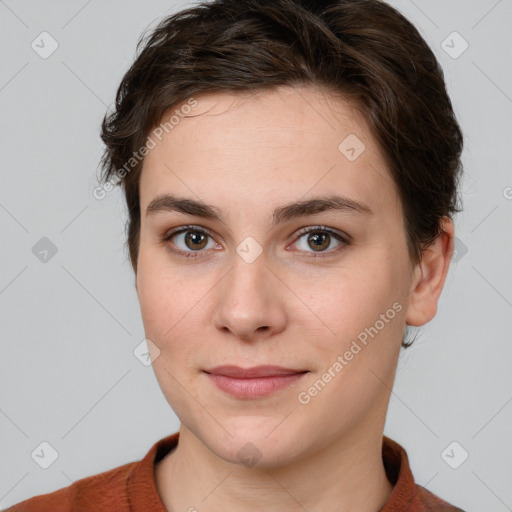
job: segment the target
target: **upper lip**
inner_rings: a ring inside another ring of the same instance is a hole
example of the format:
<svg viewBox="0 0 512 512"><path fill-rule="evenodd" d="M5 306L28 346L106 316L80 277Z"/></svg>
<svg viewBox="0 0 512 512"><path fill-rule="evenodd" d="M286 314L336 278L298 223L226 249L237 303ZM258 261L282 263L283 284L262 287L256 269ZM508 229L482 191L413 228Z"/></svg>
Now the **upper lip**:
<svg viewBox="0 0 512 512"><path fill-rule="evenodd" d="M303 373L307 370L301 370L293 369L272 365L267 365L244 368L232 365L224 365L204 370L206 373L225 376L235 378L255 378L290 375L295 374Z"/></svg>

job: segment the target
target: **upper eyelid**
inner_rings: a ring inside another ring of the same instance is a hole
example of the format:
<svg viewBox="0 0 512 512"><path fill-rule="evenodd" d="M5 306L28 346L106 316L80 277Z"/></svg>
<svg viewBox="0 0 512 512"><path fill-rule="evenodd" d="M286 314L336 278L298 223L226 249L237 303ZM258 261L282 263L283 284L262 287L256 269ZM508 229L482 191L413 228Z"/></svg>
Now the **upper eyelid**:
<svg viewBox="0 0 512 512"><path fill-rule="evenodd" d="M346 241L350 241L351 237L343 231L332 228L325 226L319 225L313 226L315 225L301 228L296 232L299 238L311 232L318 231L323 231L337 235Z"/></svg>
<svg viewBox="0 0 512 512"><path fill-rule="evenodd" d="M212 231L208 229L201 226L195 225L185 225L183 226L179 226L166 231L163 236L164 240L176 234L179 234L183 232L192 231L197 231L202 232L209 235L213 237Z"/></svg>

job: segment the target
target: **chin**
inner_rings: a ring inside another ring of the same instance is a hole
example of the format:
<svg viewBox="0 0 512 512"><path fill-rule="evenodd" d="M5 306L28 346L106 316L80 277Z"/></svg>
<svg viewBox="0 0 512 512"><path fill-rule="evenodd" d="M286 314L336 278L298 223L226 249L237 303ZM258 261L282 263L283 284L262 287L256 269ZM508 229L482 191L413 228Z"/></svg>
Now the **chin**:
<svg viewBox="0 0 512 512"><path fill-rule="evenodd" d="M217 456L231 463L249 468L270 468L282 466L294 460L300 454L301 438L298 428L291 429L276 427L282 419L278 421L267 419L246 417L235 426L232 422L224 425L229 434L221 427L217 430L209 430L207 435L203 436L203 440L210 450Z"/></svg>

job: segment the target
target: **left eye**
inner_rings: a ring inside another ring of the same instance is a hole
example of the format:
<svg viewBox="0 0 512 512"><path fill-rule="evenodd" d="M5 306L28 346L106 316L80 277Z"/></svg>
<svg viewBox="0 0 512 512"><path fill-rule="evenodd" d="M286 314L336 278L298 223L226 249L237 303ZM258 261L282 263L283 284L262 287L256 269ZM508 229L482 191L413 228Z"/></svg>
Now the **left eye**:
<svg viewBox="0 0 512 512"><path fill-rule="evenodd" d="M326 228L315 227L317 228L309 228L304 230L299 233L297 241L295 244L299 250L307 252L331 252L326 250L329 249L335 250L348 244L348 240L341 234Z"/></svg>

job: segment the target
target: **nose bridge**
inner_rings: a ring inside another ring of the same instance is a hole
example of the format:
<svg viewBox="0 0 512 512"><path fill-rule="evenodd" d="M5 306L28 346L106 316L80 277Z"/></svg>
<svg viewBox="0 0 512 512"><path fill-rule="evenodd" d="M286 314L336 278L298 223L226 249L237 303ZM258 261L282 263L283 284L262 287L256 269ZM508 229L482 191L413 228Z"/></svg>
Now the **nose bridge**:
<svg viewBox="0 0 512 512"><path fill-rule="evenodd" d="M263 250L259 251L252 240L244 240L237 248L237 254L234 254L231 268L225 277L219 289L213 316L213 322L218 329L230 331L238 337L248 339L252 338L256 332L267 331L277 332L283 329L286 320L285 307L276 290L276 286L271 283L272 273L267 266L268 262Z"/></svg>
<svg viewBox="0 0 512 512"><path fill-rule="evenodd" d="M227 277L230 289L247 290L260 293L264 292L264 286L260 287L258 285L265 285L265 279L268 279L268 255L262 244L252 236L246 235L234 248L231 260L231 269Z"/></svg>
<svg viewBox="0 0 512 512"><path fill-rule="evenodd" d="M263 252L256 256L254 249L250 242L242 242L237 249L237 254L233 256L232 268L227 276L224 293L225 299L234 300L235 304L250 303L268 303L270 297L267 297L268 290L267 286L269 277L269 272L267 266L267 258Z"/></svg>

